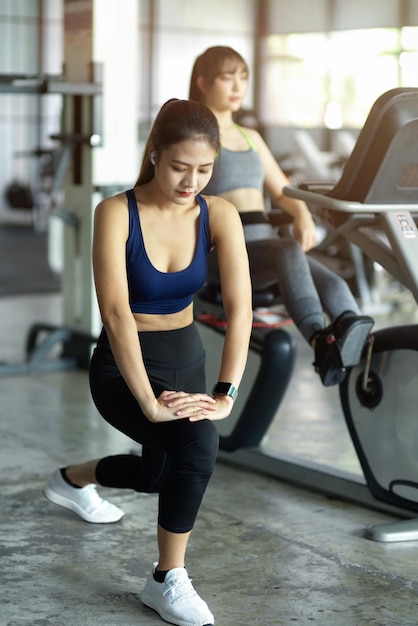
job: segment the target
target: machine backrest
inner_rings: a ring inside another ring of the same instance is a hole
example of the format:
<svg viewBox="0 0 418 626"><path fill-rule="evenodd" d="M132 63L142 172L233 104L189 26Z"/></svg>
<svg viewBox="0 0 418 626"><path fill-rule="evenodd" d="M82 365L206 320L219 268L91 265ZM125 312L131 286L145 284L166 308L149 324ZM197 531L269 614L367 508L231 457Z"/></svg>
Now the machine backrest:
<svg viewBox="0 0 418 626"><path fill-rule="evenodd" d="M418 88L395 88L381 95L374 104L359 135L355 146L345 166L340 179L328 195L341 200L348 200L366 203L398 203L402 204L417 203L418 199Z"/></svg>
<svg viewBox="0 0 418 626"><path fill-rule="evenodd" d="M279 288L277 275L270 267L264 272L259 272L254 276L252 273L252 286L253 308L259 308L270 307L281 302L281 298ZM210 252L208 259L208 271L206 284L199 294L200 298L205 301L221 305L222 301L220 283L220 277L216 251L215 249ZM246 244L249 250L253 247L263 245L263 241L250 241Z"/></svg>

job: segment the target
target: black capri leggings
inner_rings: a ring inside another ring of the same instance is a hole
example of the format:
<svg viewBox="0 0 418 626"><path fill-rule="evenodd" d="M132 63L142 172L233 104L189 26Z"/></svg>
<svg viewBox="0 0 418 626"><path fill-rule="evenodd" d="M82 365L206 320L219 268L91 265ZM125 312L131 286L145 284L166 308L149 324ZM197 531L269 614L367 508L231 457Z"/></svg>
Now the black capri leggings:
<svg viewBox="0 0 418 626"><path fill-rule="evenodd" d="M182 533L192 530L205 491L214 468L218 451L219 437L214 424L208 420L193 422L183 419L162 423L152 423L145 416L136 400L128 388L115 363L106 334L103 329L93 354L90 365L90 387L94 403L105 420L120 431L142 445L142 456L130 454L112 456L101 459L97 466L96 477L99 484L107 487L128 488L147 493L159 493L159 524L169 532ZM179 330L138 333L144 361L154 393L157 397L164 389L191 392L206 392L205 369L205 353L197 327L194 323Z"/></svg>

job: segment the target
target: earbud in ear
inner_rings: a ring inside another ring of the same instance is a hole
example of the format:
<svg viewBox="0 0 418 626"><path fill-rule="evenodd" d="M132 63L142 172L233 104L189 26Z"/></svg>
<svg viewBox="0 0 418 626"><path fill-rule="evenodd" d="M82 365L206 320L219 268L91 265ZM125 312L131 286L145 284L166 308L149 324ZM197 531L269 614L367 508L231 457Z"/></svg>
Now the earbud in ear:
<svg viewBox="0 0 418 626"><path fill-rule="evenodd" d="M153 166L154 164L155 166L156 160L156 155L155 151L152 151L150 154L150 160Z"/></svg>

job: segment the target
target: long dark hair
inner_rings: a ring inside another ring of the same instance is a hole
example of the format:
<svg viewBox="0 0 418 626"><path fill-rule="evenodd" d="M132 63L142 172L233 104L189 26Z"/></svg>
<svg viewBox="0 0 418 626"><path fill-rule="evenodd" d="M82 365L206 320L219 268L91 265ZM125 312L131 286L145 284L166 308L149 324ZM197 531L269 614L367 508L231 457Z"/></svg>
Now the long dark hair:
<svg viewBox="0 0 418 626"><path fill-rule="evenodd" d="M224 67L225 61L231 61L231 69L233 72L236 66L242 65L248 73L249 71L248 65L240 53L232 48L225 46L214 46L209 48L199 56L197 57L192 70L189 92L189 99L198 102L204 103L204 95L198 86L197 81L198 76L202 76L209 88L216 78L220 74Z"/></svg>
<svg viewBox="0 0 418 626"><path fill-rule="evenodd" d="M220 149L220 132L216 117L208 107L200 103L187 100L169 99L161 108L153 124L146 143L140 171L135 187L148 183L154 176L154 165L151 161L151 152L156 152L153 156L154 161L163 150L173 145L186 140L195 139L208 142L217 153Z"/></svg>

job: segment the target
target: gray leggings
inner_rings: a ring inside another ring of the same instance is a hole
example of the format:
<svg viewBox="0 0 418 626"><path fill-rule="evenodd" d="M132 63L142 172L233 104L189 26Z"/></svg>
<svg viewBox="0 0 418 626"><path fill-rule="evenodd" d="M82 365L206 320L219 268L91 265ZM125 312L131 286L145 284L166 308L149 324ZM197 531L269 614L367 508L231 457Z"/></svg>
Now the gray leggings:
<svg viewBox="0 0 418 626"><path fill-rule="evenodd" d="M251 276L254 288L257 289L257 283L271 282L274 277L278 284L282 300L289 314L305 339L309 341L314 333L325 326L324 311L332 321L343 312L349 310L359 316L360 311L355 299L345 280L311 257L307 256L303 251L297 241L291 238L269 238L269 239L247 242Z"/></svg>
<svg viewBox="0 0 418 626"><path fill-rule="evenodd" d="M254 292L278 286L282 301L293 321L305 339L309 342L316 331L325 327L324 311L332 321L345 311L351 311L356 315L360 315L360 309L346 281L319 262L304 253L298 242L290 237L281 239L269 224L261 224L261 227L268 226L271 236L246 241L249 260L251 278ZM219 271L215 250L209 255L208 272L208 284L219 285ZM258 233L260 224L255 224Z"/></svg>

